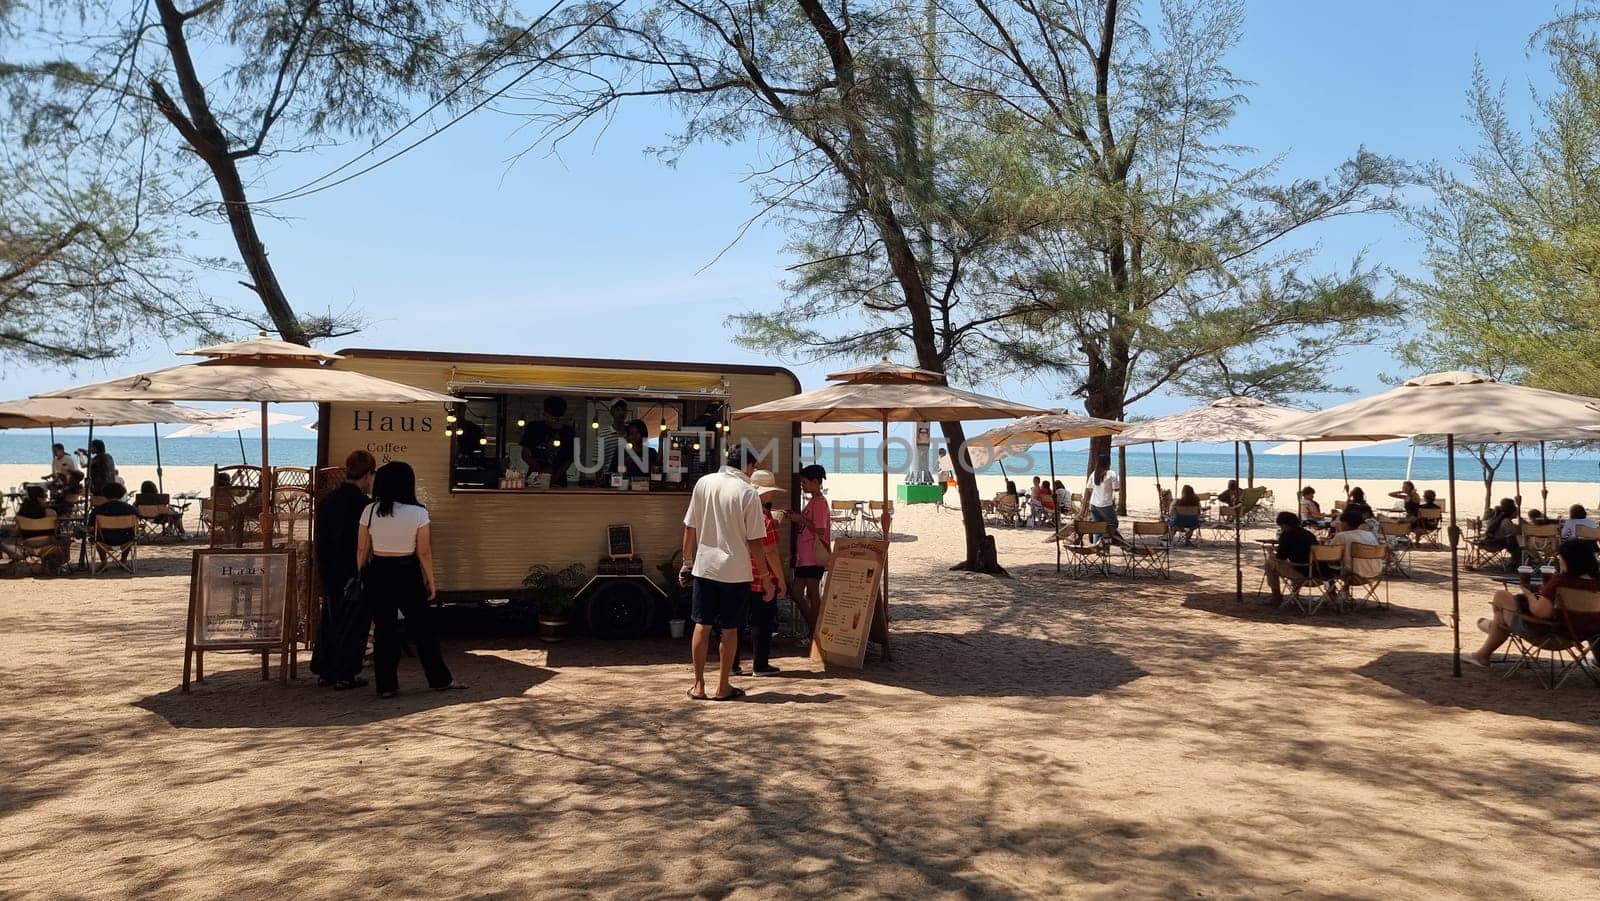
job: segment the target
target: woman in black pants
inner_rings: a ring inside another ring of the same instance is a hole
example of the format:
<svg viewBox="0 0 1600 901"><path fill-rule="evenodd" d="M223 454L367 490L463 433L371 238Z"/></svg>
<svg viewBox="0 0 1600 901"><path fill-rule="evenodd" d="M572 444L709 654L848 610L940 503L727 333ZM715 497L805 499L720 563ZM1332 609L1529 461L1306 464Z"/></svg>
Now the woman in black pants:
<svg viewBox="0 0 1600 901"><path fill-rule="evenodd" d="M373 501L362 514L358 536L357 565L363 577L363 590L375 624L374 673L379 698L393 697L398 688L398 666L400 658L402 621L426 674L429 686L435 690L463 689L444 662L428 604L436 598L428 513L416 498L414 470L404 462L390 462L377 470L373 485Z"/></svg>

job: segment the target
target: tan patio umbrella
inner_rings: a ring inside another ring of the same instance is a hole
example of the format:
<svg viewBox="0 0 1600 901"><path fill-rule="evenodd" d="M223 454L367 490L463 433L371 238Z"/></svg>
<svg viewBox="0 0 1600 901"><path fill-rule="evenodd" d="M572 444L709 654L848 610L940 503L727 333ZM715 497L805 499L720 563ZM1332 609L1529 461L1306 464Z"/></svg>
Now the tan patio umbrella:
<svg viewBox="0 0 1600 901"><path fill-rule="evenodd" d="M1419 376L1391 390L1283 423L1284 428L1303 440L1375 440L1422 435L1445 436L1449 484L1452 614L1454 645L1453 674L1460 677L1459 527L1457 521L1454 449L1458 434L1502 441L1516 440L1514 436L1600 426L1600 410L1595 399L1503 383L1477 373L1455 371Z"/></svg>
<svg viewBox="0 0 1600 901"><path fill-rule="evenodd" d="M0 428L32 428L49 427L54 445L54 427L84 425L89 426L89 439L93 440L95 427L151 423L155 448L158 489L164 491L164 473L160 456L160 436L155 427L160 424L205 422L215 415L209 411L161 402L155 403L119 400L84 400L53 398L29 398L0 403Z"/></svg>
<svg viewBox="0 0 1600 901"><path fill-rule="evenodd" d="M1010 424L992 429L968 441L966 447L967 456L975 468L981 468L991 462L1033 446L1042 441L1048 444L1050 475L1053 484L1056 478L1053 456L1053 441L1119 434L1127 428L1126 423L1070 414L1062 409L1041 415L1026 417ZM1053 505L1057 574L1061 566L1059 502Z"/></svg>
<svg viewBox="0 0 1600 901"><path fill-rule="evenodd" d="M833 382L852 383L896 383L917 382L933 384L945 384L945 378L943 374L932 371L894 363L886 358L879 362L827 375L826 379Z"/></svg>
<svg viewBox="0 0 1600 901"><path fill-rule="evenodd" d="M888 423L892 421L959 421L1028 416L1047 412L1033 407L925 381L919 376L910 376L916 380L900 382L872 381L837 384L734 411L733 418L760 421L843 423L879 422L884 443L888 439ZM886 513L889 499L889 473L885 458L882 476L882 493ZM887 560L884 569L884 604L888 595ZM879 378L889 378L883 364L876 364ZM886 519L885 537L890 533ZM903 372L911 367L895 367ZM926 370L910 370L920 374Z"/></svg>
<svg viewBox="0 0 1600 901"><path fill-rule="evenodd" d="M801 436L806 437L819 437L842 436L873 433L873 429L859 424L824 422L802 422L801 427ZM1600 439L1599 435L1589 437Z"/></svg>
<svg viewBox="0 0 1600 901"><path fill-rule="evenodd" d="M331 368L327 363L342 359L337 355L266 337L264 333L254 339L185 351L186 355L208 357L205 361L40 394L40 397L88 399L219 401L247 401L260 403L263 489L270 490L268 439L268 404L303 402L365 402L379 404L436 403L450 405L459 402L455 397L349 370ZM262 503L264 543L270 544L270 503Z"/></svg>
<svg viewBox="0 0 1600 901"><path fill-rule="evenodd" d="M1236 485L1241 477L1240 443L1250 441L1281 441L1294 437L1294 433L1285 430L1281 423L1304 416L1304 412L1247 397L1224 397L1189 410L1132 426L1113 439L1113 446L1126 446L1163 441L1184 442L1233 443ZM1243 601L1242 536L1241 517L1235 514L1236 601Z"/></svg>

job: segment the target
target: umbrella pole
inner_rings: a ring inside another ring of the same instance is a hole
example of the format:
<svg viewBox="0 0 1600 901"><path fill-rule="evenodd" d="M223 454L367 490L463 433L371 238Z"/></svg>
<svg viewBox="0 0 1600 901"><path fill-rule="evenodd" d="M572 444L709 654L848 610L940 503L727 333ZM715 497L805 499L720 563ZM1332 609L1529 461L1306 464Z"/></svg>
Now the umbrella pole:
<svg viewBox="0 0 1600 901"><path fill-rule="evenodd" d="M1297 514L1300 508L1300 500L1303 496L1304 485L1303 484L1303 464L1304 442L1300 441L1297 448L1297 489L1296 496Z"/></svg>
<svg viewBox="0 0 1600 901"><path fill-rule="evenodd" d="M1181 481L1180 466L1180 442L1174 441L1174 472L1173 476L1175 483Z"/></svg>
<svg viewBox="0 0 1600 901"><path fill-rule="evenodd" d="M891 531L892 516L889 503L888 420L886 416L882 421L880 449L882 480L883 509L879 512L884 542L881 603L884 626L883 658L889 659L887 606L889 587L889 542ZM869 623L868 635L871 630Z"/></svg>
<svg viewBox="0 0 1600 901"><path fill-rule="evenodd" d="M1151 443L1153 465L1156 484L1158 495L1158 510L1160 510L1162 488L1159 467L1159 461L1155 442Z"/></svg>
<svg viewBox="0 0 1600 901"><path fill-rule="evenodd" d="M268 403L264 401L260 403L261 423L261 525L263 548L269 550L272 546L272 508L275 501L275 495L268 454Z"/></svg>
<svg viewBox="0 0 1600 901"><path fill-rule="evenodd" d="M1459 551L1458 547L1460 532L1457 523L1457 509L1454 448L1454 434L1447 434L1447 461L1450 522L1448 536L1450 541L1451 561L1452 625L1454 636L1453 663L1453 675L1457 678L1461 677L1460 614Z"/></svg>
<svg viewBox="0 0 1600 901"><path fill-rule="evenodd" d="M152 423L152 431L155 450L158 493L164 493L164 477L160 453L159 433L158 428L156 423Z"/></svg>
<svg viewBox="0 0 1600 901"><path fill-rule="evenodd" d="M1056 555L1056 572L1058 576L1061 570L1060 523L1060 499L1054 495L1054 485L1056 478L1053 455L1053 432L1046 432L1050 464L1052 508L1054 512L1054 528Z"/></svg>
<svg viewBox="0 0 1600 901"><path fill-rule="evenodd" d="M1514 475L1515 483L1515 492L1514 496L1520 516L1523 509L1523 505L1521 493L1520 474L1520 442L1513 442Z"/></svg>
<svg viewBox="0 0 1600 901"><path fill-rule="evenodd" d="M1241 510L1241 497L1234 497L1233 512L1235 523L1236 591L1236 602L1243 602L1242 588L1243 584L1242 561ZM1240 478L1240 443L1235 440L1234 445L1235 471L1235 484Z"/></svg>
<svg viewBox="0 0 1600 901"><path fill-rule="evenodd" d="M80 568L88 566L88 546L93 537L89 533L89 524L88 520L92 505L93 489L89 482L89 473L87 463L84 475L83 488L84 503L83 508L83 523L84 533L81 544L79 564ZM88 423L88 435L86 446L92 445L94 438L94 421L91 417ZM67 549L70 556L70 542Z"/></svg>
<svg viewBox="0 0 1600 901"><path fill-rule="evenodd" d="M1541 490L1542 505L1547 516L1549 514L1548 503L1548 489L1546 467L1546 452L1545 441L1541 440L1539 444L1540 454Z"/></svg>
<svg viewBox="0 0 1600 901"><path fill-rule="evenodd" d="M236 434L239 443L241 454L241 463L247 465L248 461L242 434L242 430L236 430Z"/></svg>
<svg viewBox="0 0 1600 901"><path fill-rule="evenodd" d="M1346 498L1348 500L1350 496L1350 489L1347 462L1344 450L1340 449L1341 466L1344 484L1343 485Z"/></svg>

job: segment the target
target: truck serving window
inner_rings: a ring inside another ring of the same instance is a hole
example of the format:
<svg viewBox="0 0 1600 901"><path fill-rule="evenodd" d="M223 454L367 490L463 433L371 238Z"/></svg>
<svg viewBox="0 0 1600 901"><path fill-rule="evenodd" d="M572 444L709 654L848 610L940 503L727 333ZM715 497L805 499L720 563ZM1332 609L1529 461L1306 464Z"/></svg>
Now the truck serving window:
<svg viewBox="0 0 1600 901"><path fill-rule="evenodd" d="M725 404L714 398L660 398L557 393L462 393L452 426L452 489L688 491L700 474L715 471L722 447Z"/></svg>

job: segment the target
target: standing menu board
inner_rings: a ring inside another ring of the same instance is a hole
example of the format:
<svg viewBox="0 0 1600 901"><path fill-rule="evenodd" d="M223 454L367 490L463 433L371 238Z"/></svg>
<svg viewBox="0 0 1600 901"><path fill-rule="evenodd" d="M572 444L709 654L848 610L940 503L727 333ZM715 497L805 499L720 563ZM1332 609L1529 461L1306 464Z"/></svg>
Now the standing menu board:
<svg viewBox="0 0 1600 901"><path fill-rule="evenodd" d="M203 653L208 650L238 650L260 652L263 675L266 679L268 655L275 651L282 655L282 680L287 682L293 645L293 601L290 589L293 582L293 551L289 549L258 550L218 548L195 551L192 559L190 603L186 639L183 690L188 691L192 660L197 670L196 681L203 680Z"/></svg>
<svg viewBox="0 0 1600 901"><path fill-rule="evenodd" d="M863 666L869 639L887 640L887 620L881 592L888 548L886 540L840 539L835 541L833 561L823 586L822 605L813 639L812 656L828 666L841 666L859 669Z"/></svg>

